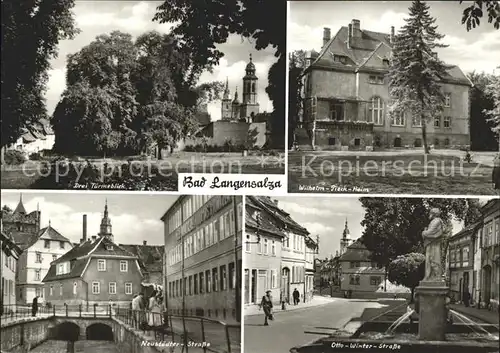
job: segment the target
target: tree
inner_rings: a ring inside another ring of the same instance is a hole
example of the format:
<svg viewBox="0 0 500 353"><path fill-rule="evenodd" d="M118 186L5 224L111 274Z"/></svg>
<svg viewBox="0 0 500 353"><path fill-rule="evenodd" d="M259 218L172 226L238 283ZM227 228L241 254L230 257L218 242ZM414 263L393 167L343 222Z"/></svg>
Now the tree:
<svg viewBox="0 0 500 353"><path fill-rule="evenodd" d="M493 81L493 76L485 73L478 73L474 71L466 76L470 79L474 86L470 89L470 123L471 145L471 149L477 151L493 151L498 150L498 143L495 134L492 129L494 127L491 121L488 121L488 116L486 112L492 110L494 106L493 96L487 93L487 86Z"/></svg>
<svg viewBox="0 0 500 353"><path fill-rule="evenodd" d="M500 27L500 4L498 1L478 0L473 2L473 4L464 9L462 17L462 24L466 24L467 30L468 32L473 28L480 25L480 20L483 16L483 4L487 13L488 19L488 23L493 23L494 28L499 29ZM464 3L461 0L460 3Z"/></svg>
<svg viewBox="0 0 500 353"><path fill-rule="evenodd" d="M427 123L442 111L444 103L444 95L441 90L439 80L447 74L445 65L437 56L434 49L446 46L437 42L445 36L438 33L434 18L429 14L429 7L426 3L419 0L414 0L409 8L410 14L409 18L405 19L406 23L397 35L393 46L391 63L388 76L390 81L390 95L393 102L389 105L391 113L397 115L406 114L422 125L422 137L425 153L429 153L426 131Z"/></svg>
<svg viewBox="0 0 500 353"><path fill-rule="evenodd" d="M73 38L79 32L75 27L71 10L74 5L74 0L46 0L32 1L2 0L1 4L2 14L2 51L9 54L2 56L1 67L1 78L2 84L1 97L2 101L1 144L2 148L15 142L21 135L21 129L42 118L46 118L45 102L43 96L48 78L47 72L50 67L50 60L57 56L57 47L60 40Z"/></svg>
<svg viewBox="0 0 500 353"><path fill-rule="evenodd" d="M153 20L163 23L174 23L172 34L179 39L179 50L190 58L188 82L195 82L203 70L211 70L224 55L221 51L217 49L217 44L221 44L226 42L230 34L239 34L243 37L253 41L257 50L271 46L277 49L274 56L278 57L278 62L273 65L268 75L270 83L266 91L273 102L274 109L271 129L273 133L273 138L279 137L283 139L285 122L284 106L285 78L285 61L283 57L286 51L286 2L255 0L230 0L222 2L215 0L198 1L178 0L166 0L158 8Z"/></svg>
<svg viewBox="0 0 500 353"><path fill-rule="evenodd" d="M486 86L485 92L492 97L493 101L493 105L492 109L485 109L485 113L489 116L488 122L492 123L492 131L497 135L499 143L499 149L500 147L500 75L494 75L491 80Z"/></svg>
<svg viewBox="0 0 500 353"><path fill-rule="evenodd" d="M294 132L297 126L302 109L302 75L305 68L305 60L306 52L302 50L296 51L289 54L289 99L288 103L289 107L288 120L288 136L289 148L292 147L294 140Z"/></svg>
<svg viewBox="0 0 500 353"><path fill-rule="evenodd" d="M423 242L421 234L423 230L430 223L429 212L431 208L436 207L440 209L442 213L441 217L445 223L449 225L452 218L463 221L466 226L475 222L480 215L479 210L480 206L478 201L474 199L434 199L412 198L360 198L361 203L366 212L361 224L364 228L361 240L371 253L372 260L386 267L398 256L414 252L423 253Z"/></svg>
<svg viewBox="0 0 500 353"><path fill-rule="evenodd" d="M390 282L407 287L411 290L411 294L410 303L413 303L415 289L419 284L419 282L425 277L425 256L420 253L410 253L399 256L389 263L388 270L388 278Z"/></svg>

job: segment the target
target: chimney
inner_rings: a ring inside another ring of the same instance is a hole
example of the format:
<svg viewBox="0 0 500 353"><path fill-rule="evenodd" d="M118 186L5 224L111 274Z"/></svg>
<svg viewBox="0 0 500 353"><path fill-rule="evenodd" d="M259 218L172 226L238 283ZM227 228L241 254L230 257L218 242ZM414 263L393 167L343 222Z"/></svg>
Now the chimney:
<svg viewBox="0 0 500 353"><path fill-rule="evenodd" d="M145 240L143 240L143 245L146 246L147 245L147 241Z"/></svg>
<svg viewBox="0 0 500 353"><path fill-rule="evenodd" d="M394 26L391 26L390 38L390 42L391 44L394 43L395 31L395 30Z"/></svg>
<svg viewBox="0 0 500 353"><path fill-rule="evenodd" d="M278 207L279 203L280 202L276 199L273 200L273 201L276 207Z"/></svg>
<svg viewBox="0 0 500 353"><path fill-rule="evenodd" d="M323 46L324 48L329 41L330 41L331 37L331 32L330 28L325 27L323 33Z"/></svg>
<svg viewBox="0 0 500 353"><path fill-rule="evenodd" d="M82 237L82 242L85 242L87 239L87 216L85 213L83 216Z"/></svg>
<svg viewBox="0 0 500 353"><path fill-rule="evenodd" d="M352 24L349 24L348 27L348 35L347 46L350 50L351 47L351 44L353 35L353 31Z"/></svg>
<svg viewBox="0 0 500 353"><path fill-rule="evenodd" d="M361 36L360 21L356 19L354 19L351 21L352 27L352 33L354 38L360 38Z"/></svg>

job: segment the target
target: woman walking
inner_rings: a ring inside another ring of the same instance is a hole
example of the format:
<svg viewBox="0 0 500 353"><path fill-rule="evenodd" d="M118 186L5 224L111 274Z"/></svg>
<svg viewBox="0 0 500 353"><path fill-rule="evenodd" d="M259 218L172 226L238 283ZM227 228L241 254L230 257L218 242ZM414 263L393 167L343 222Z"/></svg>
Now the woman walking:
<svg viewBox="0 0 500 353"><path fill-rule="evenodd" d="M262 299L260 306L263 308L265 316L264 326L268 326L268 319L273 321L272 307L273 309L272 299L270 290L266 291L266 295L263 296Z"/></svg>

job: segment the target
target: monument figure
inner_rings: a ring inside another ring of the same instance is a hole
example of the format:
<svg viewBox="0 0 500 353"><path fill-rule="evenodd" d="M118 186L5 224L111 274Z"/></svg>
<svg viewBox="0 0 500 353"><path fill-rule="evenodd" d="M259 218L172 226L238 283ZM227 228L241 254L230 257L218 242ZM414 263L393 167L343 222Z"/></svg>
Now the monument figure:
<svg viewBox="0 0 500 353"><path fill-rule="evenodd" d="M427 228L421 233L424 241L425 253L425 274L424 281L443 281L445 274L442 264L442 255L443 237L445 233L445 228L444 223L440 217L441 211L434 207L430 212L430 216L431 220Z"/></svg>

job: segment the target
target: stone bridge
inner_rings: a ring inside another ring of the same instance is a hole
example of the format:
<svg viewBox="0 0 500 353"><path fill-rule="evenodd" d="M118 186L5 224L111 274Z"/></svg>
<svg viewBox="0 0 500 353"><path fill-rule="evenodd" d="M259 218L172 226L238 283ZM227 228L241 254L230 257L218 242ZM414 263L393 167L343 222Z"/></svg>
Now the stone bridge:
<svg viewBox="0 0 500 353"><path fill-rule="evenodd" d="M75 318L71 317L63 317L55 316L51 321L49 329L49 335L50 339L75 341L80 340L103 340L114 341L118 329L116 320L109 318L79 317Z"/></svg>

